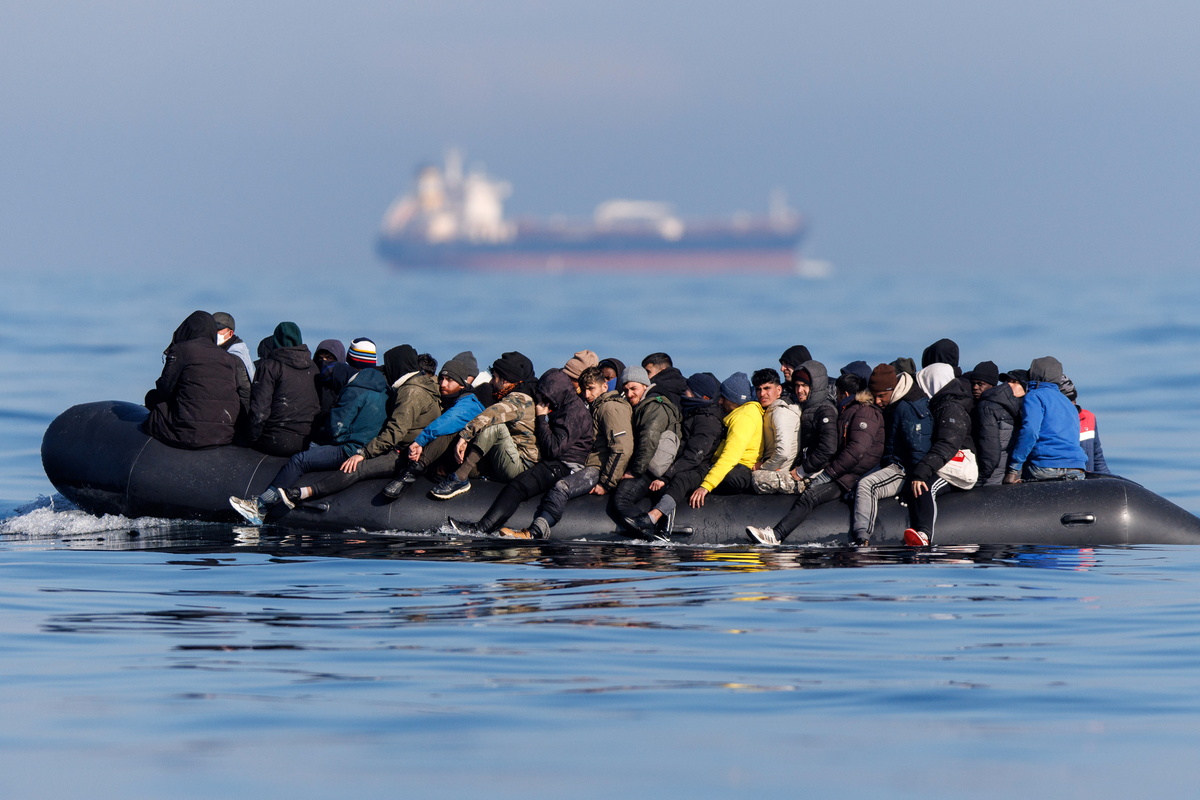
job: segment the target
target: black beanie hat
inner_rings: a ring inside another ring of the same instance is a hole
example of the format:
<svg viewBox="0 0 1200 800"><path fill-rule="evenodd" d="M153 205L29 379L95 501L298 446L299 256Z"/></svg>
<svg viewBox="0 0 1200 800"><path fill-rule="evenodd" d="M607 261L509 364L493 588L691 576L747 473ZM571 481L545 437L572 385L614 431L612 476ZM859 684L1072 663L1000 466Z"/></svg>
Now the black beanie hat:
<svg viewBox="0 0 1200 800"><path fill-rule="evenodd" d="M518 351L504 352L501 357L493 362L491 369L494 374L498 375L507 382L517 383L531 380L536 376L531 360Z"/></svg>
<svg viewBox="0 0 1200 800"><path fill-rule="evenodd" d="M689 389L698 397L706 397L714 400L719 396L720 388L720 381L711 373L704 372L700 373L696 373L687 378L686 382Z"/></svg>
<svg viewBox="0 0 1200 800"><path fill-rule="evenodd" d="M998 367L993 361L985 361L977 364L974 369L969 372L969 379L973 382L977 381L987 383L993 387L999 383L1000 375Z"/></svg>

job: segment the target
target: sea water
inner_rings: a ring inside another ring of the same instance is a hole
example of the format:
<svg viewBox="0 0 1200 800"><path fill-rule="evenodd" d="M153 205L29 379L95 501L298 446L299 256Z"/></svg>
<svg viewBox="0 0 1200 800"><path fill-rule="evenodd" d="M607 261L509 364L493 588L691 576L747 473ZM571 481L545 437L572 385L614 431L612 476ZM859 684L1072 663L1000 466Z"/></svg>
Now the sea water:
<svg viewBox="0 0 1200 800"><path fill-rule="evenodd" d="M825 282L775 277L403 275L367 263L337 275L127 275L31 272L6 277L0 340L10 364L0 398L0 797L615 796L1092 797L1194 792L1200 723L1200 547L952 548L933 552L568 545L456 546L377 535L331 534L85 515L55 496L39 466L39 440L51 418L71 404L102 399L139 400L161 370L161 353L176 325L194 308L231 311L251 348L284 318L298 322L308 341L370 335L383 349L407 341L443 361L468 348L486 365L504 350L520 349L542 370L585 348L632 363L651 351L667 350L685 372L731 373L775 365L785 347L802 342L834 372L849 360L890 361L948 335L960 344L964 368L986 359L1010 370L1048 353L1060 358L1098 422L1110 466L1194 513L1200 510L1197 476L1200 288L1190 276L1143 274L1084 281L1047 270L1015 275L836 274Z"/></svg>

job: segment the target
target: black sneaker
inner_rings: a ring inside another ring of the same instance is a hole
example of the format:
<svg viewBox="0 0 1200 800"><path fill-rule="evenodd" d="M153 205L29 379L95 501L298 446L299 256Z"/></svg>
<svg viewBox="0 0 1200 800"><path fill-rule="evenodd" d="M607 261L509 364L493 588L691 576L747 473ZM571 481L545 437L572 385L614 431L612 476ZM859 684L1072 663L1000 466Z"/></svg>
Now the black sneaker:
<svg viewBox="0 0 1200 800"><path fill-rule="evenodd" d="M417 475L411 471L406 471L403 475L392 481L387 484L381 492L388 500L396 500L410 486L416 481Z"/></svg>
<svg viewBox="0 0 1200 800"><path fill-rule="evenodd" d="M454 532L459 534L473 536L479 535L481 532L477 525L473 523L451 517L447 517L447 523Z"/></svg>
<svg viewBox="0 0 1200 800"><path fill-rule="evenodd" d="M657 530L657 526L652 522L647 514L639 514L636 516L623 518L623 522L630 531L646 538L656 538Z"/></svg>
<svg viewBox="0 0 1200 800"><path fill-rule="evenodd" d="M299 488L289 488L280 491L280 501L290 510L295 508L299 503L301 499Z"/></svg>
<svg viewBox="0 0 1200 800"><path fill-rule="evenodd" d="M467 479L460 479L452 473L430 491L430 496L439 500L448 500L467 492L471 489L471 482Z"/></svg>

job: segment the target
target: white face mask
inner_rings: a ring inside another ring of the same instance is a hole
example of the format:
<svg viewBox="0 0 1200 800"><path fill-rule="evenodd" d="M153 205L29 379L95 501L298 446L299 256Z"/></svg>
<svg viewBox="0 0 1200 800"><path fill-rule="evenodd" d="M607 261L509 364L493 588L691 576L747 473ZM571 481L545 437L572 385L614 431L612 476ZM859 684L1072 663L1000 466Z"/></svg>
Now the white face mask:
<svg viewBox="0 0 1200 800"><path fill-rule="evenodd" d="M223 345L226 342L231 338L232 338L232 334L227 335L223 335L218 332L216 341L219 346Z"/></svg>

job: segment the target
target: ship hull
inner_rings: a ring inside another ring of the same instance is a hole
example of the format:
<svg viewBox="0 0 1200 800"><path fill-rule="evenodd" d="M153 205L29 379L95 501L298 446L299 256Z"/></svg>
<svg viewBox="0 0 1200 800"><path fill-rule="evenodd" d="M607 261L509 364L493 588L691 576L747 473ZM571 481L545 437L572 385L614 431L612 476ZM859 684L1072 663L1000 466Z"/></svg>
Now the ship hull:
<svg viewBox="0 0 1200 800"><path fill-rule="evenodd" d="M690 273L754 272L781 274L796 273L799 269L798 245L801 237L798 232L758 232L739 235L690 237L677 241L646 237L600 236L574 238L567 236L526 236L507 243L486 244L447 243L439 245L398 237L382 237L377 244L378 255L398 267L418 269L459 269L481 271L582 272L604 271Z"/></svg>

